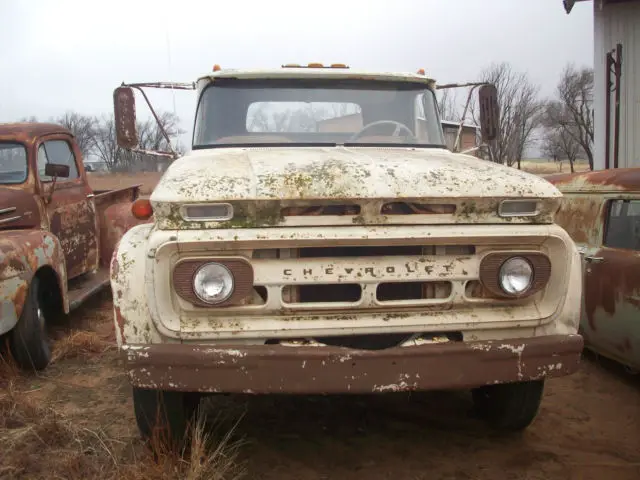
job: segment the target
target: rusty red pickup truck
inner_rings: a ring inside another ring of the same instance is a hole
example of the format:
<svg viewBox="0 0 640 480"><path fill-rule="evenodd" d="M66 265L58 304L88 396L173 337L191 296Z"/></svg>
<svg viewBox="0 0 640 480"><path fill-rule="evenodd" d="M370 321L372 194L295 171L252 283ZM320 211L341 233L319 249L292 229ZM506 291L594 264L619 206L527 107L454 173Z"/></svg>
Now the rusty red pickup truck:
<svg viewBox="0 0 640 480"><path fill-rule="evenodd" d="M131 215L131 204L139 195L139 185L108 191L93 191L89 185L80 150L71 132L60 125L43 123L0 124L0 335L6 339L12 355L22 369L42 370L51 362L51 348L46 326L57 317L68 313L92 295L109 284L109 265L113 250L124 232L141 221Z"/></svg>

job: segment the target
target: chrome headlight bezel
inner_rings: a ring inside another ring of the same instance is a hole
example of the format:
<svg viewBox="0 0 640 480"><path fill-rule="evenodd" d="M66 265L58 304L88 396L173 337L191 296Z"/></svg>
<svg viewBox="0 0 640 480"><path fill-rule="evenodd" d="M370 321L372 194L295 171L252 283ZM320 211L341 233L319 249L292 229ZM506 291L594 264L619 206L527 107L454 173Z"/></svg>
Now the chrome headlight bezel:
<svg viewBox="0 0 640 480"><path fill-rule="evenodd" d="M514 256L505 260L500 267L498 273L498 284L505 294L512 296L521 296L525 294L530 290L534 283L535 275L534 267L528 259L522 256ZM516 278L519 276L523 278ZM519 282L521 285L517 286Z"/></svg>
<svg viewBox="0 0 640 480"><path fill-rule="evenodd" d="M194 293L199 300L210 305L216 305L227 301L233 294L235 290L235 279L233 274L227 266L217 262L207 262L198 267L193 276L192 287ZM207 281L201 277L207 275L210 277L209 281L215 281L215 278L222 279L222 287L221 294L216 298L211 298L211 295L207 296L203 294L202 288L199 288L199 281Z"/></svg>

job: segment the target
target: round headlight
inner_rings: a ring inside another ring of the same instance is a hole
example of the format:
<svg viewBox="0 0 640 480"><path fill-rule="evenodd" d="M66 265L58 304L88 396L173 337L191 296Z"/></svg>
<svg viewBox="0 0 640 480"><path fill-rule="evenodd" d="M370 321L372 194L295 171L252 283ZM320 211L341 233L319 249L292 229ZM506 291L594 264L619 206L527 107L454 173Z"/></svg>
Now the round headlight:
<svg viewBox="0 0 640 480"><path fill-rule="evenodd" d="M228 299L232 294L234 290L234 277L227 267L218 263L207 263L198 268L194 276L193 285L194 292L200 300L207 303L214 304L220 303Z"/></svg>
<svg viewBox="0 0 640 480"><path fill-rule="evenodd" d="M533 281L533 268L527 259L520 257L512 257L505 261L502 265L499 272L499 279L500 285L504 292L510 295L519 295L525 292L531 285Z"/></svg>

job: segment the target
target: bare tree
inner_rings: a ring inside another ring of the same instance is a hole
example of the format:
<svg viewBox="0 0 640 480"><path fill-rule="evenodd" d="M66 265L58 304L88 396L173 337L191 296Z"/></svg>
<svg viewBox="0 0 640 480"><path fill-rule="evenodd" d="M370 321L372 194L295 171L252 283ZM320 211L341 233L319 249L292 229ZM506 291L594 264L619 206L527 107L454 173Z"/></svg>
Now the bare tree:
<svg viewBox="0 0 640 480"><path fill-rule="evenodd" d="M547 108L546 123L562 129L578 143L587 158L591 170L593 170L594 113L593 108L593 69L589 68L576 69L570 63L565 68L556 90L557 99L553 108Z"/></svg>
<svg viewBox="0 0 640 480"><path fill-rule="evenodd" d="M115 133L115 123L113 114L95 119L95 132L91 150L107 167L110 171L131 170L135 164L142 162L143 158L140 154L122 149L118 146ZM140 149L155 151L169 151L168 143L155 119L149 119L145 121L137 121L137 127L139 141L138 145ZM176 140L184 131L179 124L179 118L171 112L161 112L158 116L170 140L175 144Z"/></svg>
<svg viewBox="0 0 640 480"><path fill-rule="evenodd" d="M92 152L104 163L109 171L115 171L119 166L122 155L122 150L117 144L115 130L115 123L113 114L96 118L95 134L93 138Z"/></svg>
<svg viewBox="0 0 640 480"><path fill-rule="evenodd" d="M96 133L96 129L97 119L94 117L80 114L76 112L68 111L61 116L53 119L54 122L60 124L70 130L74 136L83 156L85 159L91 152L94 142L94 137Z"/></svg>
<svg viewBox="0 0 640 480"><path fill-rule="evenodd" d="M481 73L481 81L494 84L497 89L500 110L499 121L499 132L498 137L494 143L494 157L497 162L506 164L510 166L517 162L520 169L520 163L527 148L531 146L535 140L534 133L541 121L540 115L543 104L538 100L539 87L531 82L526 73L514 72L510 64L504 62L497 64L493 64ZM478 118L477 105L471 105L474 122L478 124Z"/></svg>
<svg viewBox="0 0 640 480"><path fill-rule="evenodd" d="M445 89L438 92L437 104L441 120L446 121L455 121L459 122L461 119L461 114L459 106L457 102L457 96L455 90L451 89Z"/></svg>
<svg viewBox="0 0 640 480"><path fill-rule="evenodd" d="M573 135L570 134L568 130L564 128L551 126L545 128L542 147L543 154L556 161L560 161L560 167L561 169L563 159L568 159L571 172L575 171L574 165L576 160L582 151L580 144L576 140Z"/></svg>
<svg viewBox="0 0 640 480"><path fill-rule="evenodd" d="M151 118L143 122L138 121L137 125L139 140L139 147L146 150L165 151L169 151L169 146L160 126L155 119ZM172 112L166 111L158 114L159 121L171 141L172 145L175 145L175 141L179 136L185 132L180 126L179 117Z"/></svg>

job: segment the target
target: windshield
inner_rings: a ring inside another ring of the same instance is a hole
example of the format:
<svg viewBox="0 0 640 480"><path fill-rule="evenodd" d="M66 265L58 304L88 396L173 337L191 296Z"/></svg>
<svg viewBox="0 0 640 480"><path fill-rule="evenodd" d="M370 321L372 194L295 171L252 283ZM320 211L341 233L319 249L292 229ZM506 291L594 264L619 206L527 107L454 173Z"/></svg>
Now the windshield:
<svg viewBox="0 0 640 480"><path fill-rule="evenodd" d="M433 92L422 83L329 79L272 79L246 80L219 78L204 89L199 102L194 131L193 149L222 146L269 145L359 145L400 144L404 146L431 147L444 147L444 141Z"/></svg>
<svg viewBox="0 0 640 480"><path fill-rule="evenodd" d="M27 180L27 156L25 147L21 144L17 143L8 143L0 142L0 184L20 184Z"/></svg>

